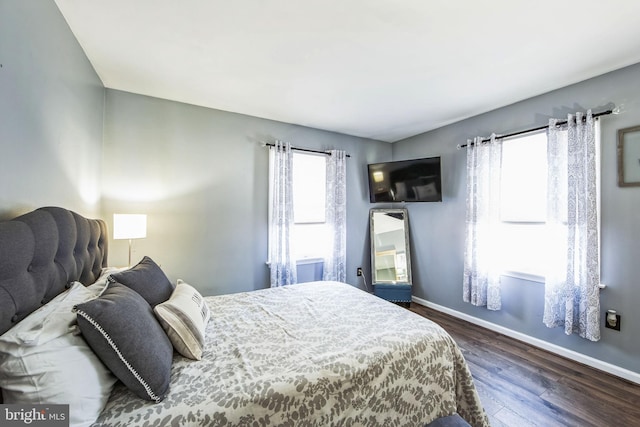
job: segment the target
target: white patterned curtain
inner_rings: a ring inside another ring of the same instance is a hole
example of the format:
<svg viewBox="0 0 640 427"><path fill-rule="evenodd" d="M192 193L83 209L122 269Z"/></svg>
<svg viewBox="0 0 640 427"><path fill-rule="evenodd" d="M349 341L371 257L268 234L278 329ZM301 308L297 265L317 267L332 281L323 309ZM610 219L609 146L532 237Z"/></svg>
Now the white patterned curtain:
<svg viewBox="0 0 640 427"><path fill-rule="evenodd" d="M481 137L476 137L474 141L467 144L467 186L466 209L466 230L463 283L463 300L477 306L485 306L490 310L497 310L501 309L500 274L498 263L499 249L496 245L498 241L500 219L499 215L502 154L502 142L493 134L488 142L483 143Z"/></svg>
<svg viewBox="0 0 640 427"><path fill-rule="evenodd" d="M549 260L545 288L544 324L549 327L564 326L565 334L578 333L581 337L594 341L600 340L600 312L599 289L600 278L598 222L597 214L598 198L596 153L595 123L590 111L568 116L566 128L561 128L555 119L549 120L548 143L548 178L547 225L549 234L548 247Z"/></svg>
<svg viewBox="0 0 640 427"><path fill-rule="evenodd" d="M293 180L292 176L293 166L293 154L290 144L278 140L270 150L272 167L270 171L272 198L272 204L270 214L269 259L271 288L296 283L297 279L296 261L292 258L291 237L294 223L293 204Z"/></svg>
<svg viewBox="0 0 640 427"><path fill-rule="evenodd" d="M327 160L326 179L326 222L331 238L331 242L329 246L330 252L324 261L323 274L323 280L346 281L346 153L341 150L331 150L330 155Z"/></svg>

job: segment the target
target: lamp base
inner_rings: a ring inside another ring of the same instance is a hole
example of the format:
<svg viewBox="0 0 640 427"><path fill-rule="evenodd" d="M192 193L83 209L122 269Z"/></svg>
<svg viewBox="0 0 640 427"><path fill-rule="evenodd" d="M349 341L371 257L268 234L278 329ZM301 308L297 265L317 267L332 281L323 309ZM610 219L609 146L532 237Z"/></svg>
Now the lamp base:
<svg viewBox="0 0 640 427"><path fill-rule="evenodd" d="M128 261L128 267L131 267L131 263L132 247L132 239L129 239L129 244Z"/></svg>

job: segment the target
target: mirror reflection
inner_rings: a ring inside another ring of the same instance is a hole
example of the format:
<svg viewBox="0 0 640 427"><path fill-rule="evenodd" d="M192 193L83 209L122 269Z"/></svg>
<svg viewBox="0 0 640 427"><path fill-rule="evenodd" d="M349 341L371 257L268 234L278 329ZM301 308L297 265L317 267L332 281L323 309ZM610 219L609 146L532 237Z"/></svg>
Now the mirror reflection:
<svg viewBox="0 0 640 427"><path fill-rule="evenodd" d="M411 276L408 233L408 222L406 209L372 209L370 216L372 273L373 283L398 284L411 284Z"/></svg>

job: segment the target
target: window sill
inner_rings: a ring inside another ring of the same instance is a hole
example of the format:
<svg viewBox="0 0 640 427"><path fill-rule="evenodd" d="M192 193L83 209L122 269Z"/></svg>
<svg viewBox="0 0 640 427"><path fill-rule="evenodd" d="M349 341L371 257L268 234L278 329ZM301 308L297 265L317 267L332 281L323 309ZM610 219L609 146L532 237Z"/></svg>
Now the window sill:
<svg viewBox="0 0 640 427"><path fill-rule="evenodd" d="M323 263L325 259L316 257L317 258L308 258L297 259L295 264L299 265L312 264Z"/></svg>
<svg viewBox="0 0 640 427"><path fill-rule="evenodd" d="M533 282L541 283L545 284L545 277L528 273L519 272L515 271L504 271L500 275L518 279L525 280Z"/></svg>
<svg viewBox="0 0 640 427"><path fill-rule="evenodd" d="M545 283L545 277L532 274L519 272L515 271L505 271L501 273L501 276L505 276L528 281L540 283ZM602 283L601 282L598 286L600 290L606 289L607 285Z"/></svg>
<svg viewBox="0 0 640 427"><path fill-rule="evenodd" d="M308 257L310 258L304 258L298 259L295 261L297 265L314 264L319 263L323 263L325 259L318 257L314 258ZM265 261L266 266L270 266L271 262L269 261Z"/></svg>

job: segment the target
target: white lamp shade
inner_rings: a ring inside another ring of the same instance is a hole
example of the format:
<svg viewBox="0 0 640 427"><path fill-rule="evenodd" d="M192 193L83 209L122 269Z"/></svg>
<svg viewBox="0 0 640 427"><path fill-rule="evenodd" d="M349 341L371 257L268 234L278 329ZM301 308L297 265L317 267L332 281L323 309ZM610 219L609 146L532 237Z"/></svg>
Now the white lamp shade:
<svg viewBox="0 0 640 427"><path fill-rule="evenodd" d="M146 238L147 224L147 215L143 214L114 214L113 219L113 239L133 239Z"/></svg>

